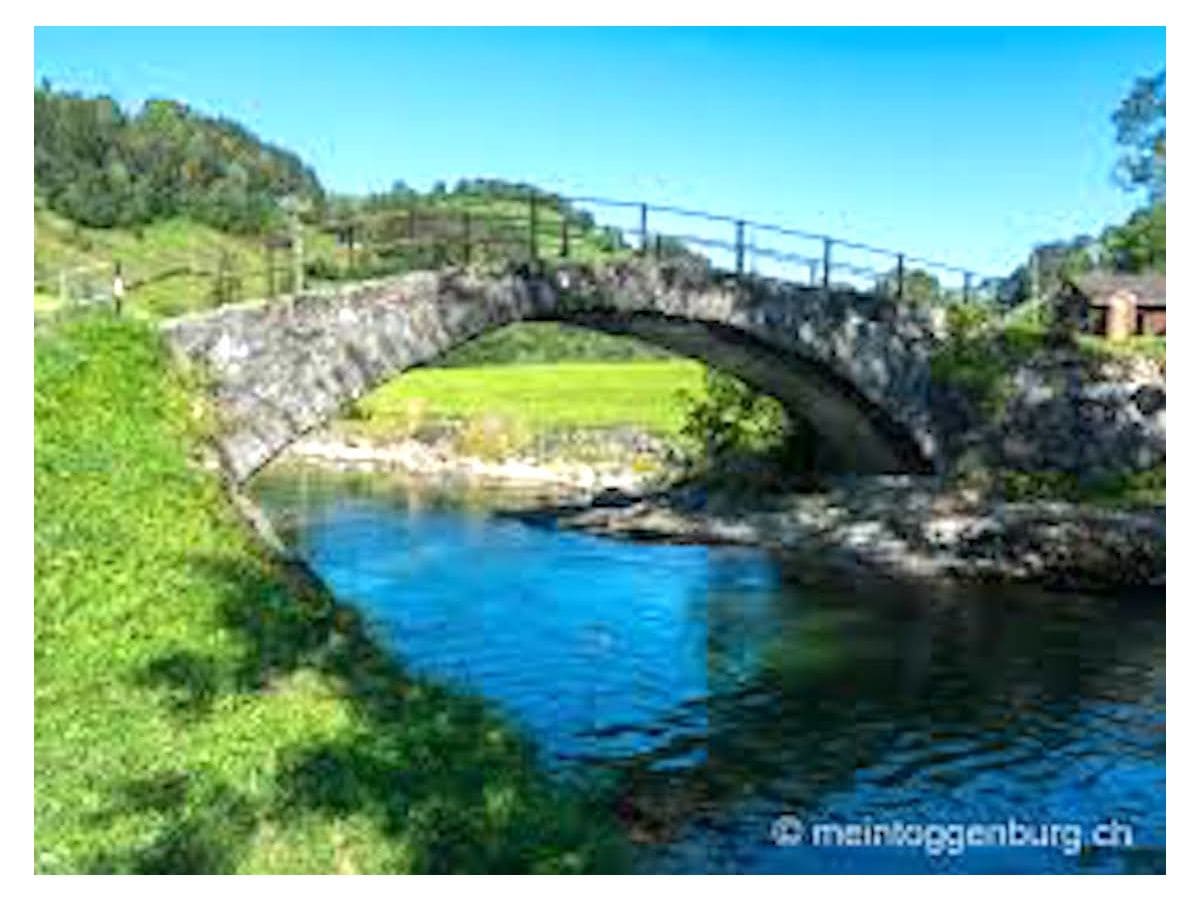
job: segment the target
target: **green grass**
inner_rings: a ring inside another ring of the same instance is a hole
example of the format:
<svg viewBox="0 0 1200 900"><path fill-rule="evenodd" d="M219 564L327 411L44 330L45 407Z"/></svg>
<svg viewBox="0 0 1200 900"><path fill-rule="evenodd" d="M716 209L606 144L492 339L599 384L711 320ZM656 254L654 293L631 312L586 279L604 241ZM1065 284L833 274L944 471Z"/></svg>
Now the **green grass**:
<svg viewBox="0 0 1200 900"><path fill-rule="evenodd" d="M111 283L115 261L121 263L127 287L127 305L132 314L153 317L170 316L216 304L215 275L222 257L231 278L232 299L258 299L271 293L261 237L228 234L185 218L164 219L139 228L93 228L80 225L50 210L35 197L35 310L41 314L59 306L60 272L68 272L67 292L88 295L105 290ZM359 243L354 256L354 277L374 277L417 268L464 264L461 235L464 214L471 216L473 241L471 264L487 265L501 259L524 258L529 244L528 204L520 200L468 195L417 200L419 241L436 242L438 247L397 248L394 231L407 236L405 210L364 213L360 220ZM305 262L312 267L307 283L349 277L350 254L330 233L314 227L305 227ZM632 255L598 228L583 232L574 230L569 253L574 261L592 262ZM537 245L541 258L556 259L560 251L562 215L544 204L538 210ZM288 250L275 252L276 290L286 291L290 263ZM479 244L482 238L493 242L489 247Z"/></svg>
<svg viewBox="0 0 1200 900"><path fill-rule="evenodd" d="M422 198L417 207L425 214L445 217L443 231L456 229L464 213L469 213L475 233L506 239L506 252L523 252L528 245L530 212L527 200L467 193ZM584 232L572 224L568 240L571 259L583 262L595 262L631 257L634 249L621 246L599 227ZM557 258L561 249L562 214L543 202L539 202L537 212L537 243L539 256L546 259Z"/></svg>
<svg viewBox="0 0 1200 900"><path fill-rule="evenodd" d="M207 425L193 389L169 371L166 352L149 325L96 314L62 322L35 341L35 868L42 872L109 872L567 871L622 868L627 851L604 804L549 784L533 764L528 746L483 703L410 677L372 642L356 615L265 552L231 510L216 476L189 462Z"/></svg>
<svg viewBox="0 0 1200 900"><path fill-rule="evenodd" d="M381 436L412 431L414 414L438 419L469 420L489 415L507 421L518 431L535 433L562 430L633 426L663 436L677 435L683 424L687 404L680 392L702 390L704 369L698 362L682 359L615 362L563 362L552 364L514 365L467 368L426 368L410 371L358 402L355 428Z"/></svg>
<svg viewBox="0 0 1200 900"><path fill-rule="evenodd" d="M214 272L222 255L228 258L230 269L240 280L237 295L242 299L258 298L268 294L266 262L260 238L226 234L206 225L179 218L156 222L139 229L106 229L83 227L35 203L35 310L39 294L57 300L60 271L69 270L68 290L85 292L110 286L114 262L120 260L127 287L127 304L132 313L150 316L168 316L213 305ZM306 257L326 261L335 268L344 264L343 251L335 247L333 237L311 229L305 235ZM277 252L275 260L281 285L288 262L286 251Z"/></svg>

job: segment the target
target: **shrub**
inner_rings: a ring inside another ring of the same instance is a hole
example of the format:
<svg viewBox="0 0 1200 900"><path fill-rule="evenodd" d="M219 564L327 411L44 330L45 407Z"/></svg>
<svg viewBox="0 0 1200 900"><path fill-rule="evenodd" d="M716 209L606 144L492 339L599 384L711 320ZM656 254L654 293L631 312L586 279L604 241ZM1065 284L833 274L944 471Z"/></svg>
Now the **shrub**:
<svg viewBox="0 0 1200 900"><path fill-rule="evenodd" d="M461 454L491 461L497 461L509 458L522 449L528 444L530 437L527 431L514 421L494 414L485 413L470 417L456 437L456 450Z"/></svg>

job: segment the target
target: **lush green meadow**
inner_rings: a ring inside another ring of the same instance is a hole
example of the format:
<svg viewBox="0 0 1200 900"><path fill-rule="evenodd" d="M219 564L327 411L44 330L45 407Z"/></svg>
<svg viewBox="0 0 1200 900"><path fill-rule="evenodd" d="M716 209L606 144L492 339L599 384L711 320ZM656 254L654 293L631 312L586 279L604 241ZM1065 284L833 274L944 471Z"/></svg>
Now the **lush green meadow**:
<svg viewBox="0 0 1200 900"><path fill-rule="evenodd" d="M233 512L216 475L198 465L196 450L208 424L194 391L169 369L166 354L150 326L99 314L61 323L35 341L35 868L41 872L271 872L611 870L625 865L625 846L606 808L545 782L515 731L479 702L411 678L372 643L356 616L307 579L267 555Z"/></svg>
<svg viewBox="0 0 1200 900"><path fill-rule="evenodd" d="M411 432L419 419L469 420L488 415L509 422L517 430L536 434L549 431L630 426L663 436L677 435L683 425L688 405L686 394L699 392L703 386L704 366L687 358L623 360L416 369L372 392L357 404L358 426L379 436Z"/></svg>

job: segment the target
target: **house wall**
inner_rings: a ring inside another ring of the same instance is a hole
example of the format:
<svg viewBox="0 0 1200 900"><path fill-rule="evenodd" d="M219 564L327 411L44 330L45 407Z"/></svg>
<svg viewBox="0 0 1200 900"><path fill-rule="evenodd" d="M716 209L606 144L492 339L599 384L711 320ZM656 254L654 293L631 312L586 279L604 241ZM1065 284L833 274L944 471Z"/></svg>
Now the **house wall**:
<svg viewBox="0 0 1200 900"><path fill-rule="evenodd" d="M1166 306L1140 306L1138 313L1138 333L1145 335L1166 336Z"/></svg>

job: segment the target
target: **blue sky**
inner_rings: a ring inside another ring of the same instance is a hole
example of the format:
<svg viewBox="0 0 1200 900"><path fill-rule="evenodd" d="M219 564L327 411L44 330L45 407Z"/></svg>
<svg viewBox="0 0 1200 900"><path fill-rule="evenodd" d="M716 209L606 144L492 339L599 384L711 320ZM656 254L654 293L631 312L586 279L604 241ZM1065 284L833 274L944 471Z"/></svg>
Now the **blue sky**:
<svg viewBox="0 0 1200 900"><path fill-rule="evenodd" d="M955 262L989 274L1005 274L1039 241L1094 231L1127 215L1140 199L1115 187L1110 174L1117 155L1110 115L1135 78L1165 66L1165 29L200 29L39 29L35 31L35 80L49 78L55 87L110 94L127 106L162 95L238 120L264 138L300 153L330 190L353 192L384 188L397 178L424 189L435 180L481 175L527 181L562 191L678 204L813 230Z"/></svg>

